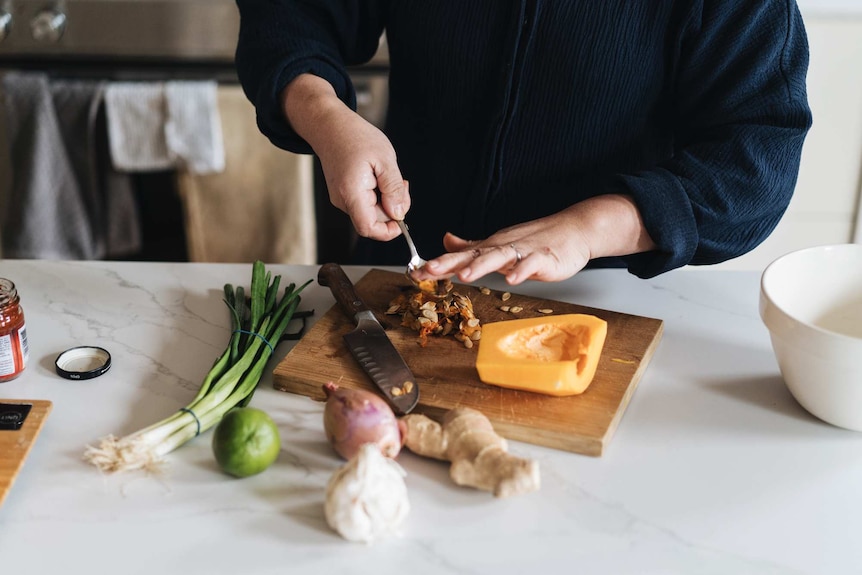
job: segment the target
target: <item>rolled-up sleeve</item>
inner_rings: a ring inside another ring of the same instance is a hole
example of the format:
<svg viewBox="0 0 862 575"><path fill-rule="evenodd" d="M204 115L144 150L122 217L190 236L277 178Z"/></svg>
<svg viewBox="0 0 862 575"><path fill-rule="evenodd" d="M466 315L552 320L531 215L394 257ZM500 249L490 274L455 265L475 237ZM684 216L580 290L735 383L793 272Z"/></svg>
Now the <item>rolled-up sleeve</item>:
<svg viewBox="0 0 862 575"><path fill-rule="evenodd" d="M384 25L385 7L382 2L357 0L351 1L237 0L240 16L240 29L236 52L236 67L239 80L246 95L256 108L258 127L276 146L297 153L312 153L310 146L292 130L283 113L280 95L289 82L301 74L310 73L327 80L333 87L339 98L352 108L356 110L356 95L346 66L367 62L375 54Z"/></svg>
<svg viewBox="0 0 862 575"><path fill-rule="evenodd" d="M794 0L748 0L744 2L704 0L693 4L688 24L679 40L673 157L656 168L633 174L620 174L617 181L620 187L634 198L642 214L646 228L658 247L656 251L624 257L628 270L641 277L651 277L680 266L716 263L742 255L757 246L773 231L788 206L796 184L804 139L812 121L806 93L808 46L801 16Z"/></svg>

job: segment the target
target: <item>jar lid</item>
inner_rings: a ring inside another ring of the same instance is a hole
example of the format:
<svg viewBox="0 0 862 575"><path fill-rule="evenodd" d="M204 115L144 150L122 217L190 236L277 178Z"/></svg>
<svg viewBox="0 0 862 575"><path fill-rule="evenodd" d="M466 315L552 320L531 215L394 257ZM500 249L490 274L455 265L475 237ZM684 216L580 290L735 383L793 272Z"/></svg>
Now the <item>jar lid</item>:
<svg viewBox="0 0 862 575"><path fill-rule="evenodd" d="M111 356L109 352L101 347L89 346L78 346L67 350L58 355L55 361L56 372L63 378L75 380L83 380L95 378L106 372L111 367Z"/></svg>
<svg viewBox="0 0 862 575"><path fill-rule="evenodd" d="M0 306L5 305L11 301L15 300L17 296L17 290L14 283L8 279L0 277Z"/></svg>

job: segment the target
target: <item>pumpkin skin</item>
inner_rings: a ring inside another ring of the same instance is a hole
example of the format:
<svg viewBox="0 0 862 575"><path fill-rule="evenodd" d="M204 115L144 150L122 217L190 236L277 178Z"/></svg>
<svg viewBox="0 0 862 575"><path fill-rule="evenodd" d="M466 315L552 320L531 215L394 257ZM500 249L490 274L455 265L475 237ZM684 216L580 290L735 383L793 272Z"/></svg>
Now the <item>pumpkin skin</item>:
<svg viewBox="0 0 862 575"><path fill-rule="evenodd" d="M565 314L559 315L484 323L476 363L479 378L487 384L557 396L567 396L583 393L593 380L607 333L607 322L593 315L579 314Z"/></svg>

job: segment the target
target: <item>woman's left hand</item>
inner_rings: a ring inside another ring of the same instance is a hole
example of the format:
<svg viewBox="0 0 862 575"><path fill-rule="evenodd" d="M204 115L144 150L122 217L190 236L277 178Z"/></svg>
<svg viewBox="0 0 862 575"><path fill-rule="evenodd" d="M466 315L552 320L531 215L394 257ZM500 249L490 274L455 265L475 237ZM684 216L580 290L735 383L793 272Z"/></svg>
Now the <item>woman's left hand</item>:
<svg viewBox="0 0 862 575"><path fill-rule="evenodd" d="M497 272L502 273L509 284L516 285L530 279L550 282L564 280L578 273L592 258L636 253L653 249L655 245L643 226L640 214L631 198L623 195L611 194L592 198L552 215L506 228L481 241L466 240L448 232L442 241L448 252L430 261L414 274L416 279L437 279L456 275L461 282L472 282L490 273Z"/></svg>
<svg viewBox="0 0 862 575"><path fill-rule="evenodd" d="M554 225L552 216L521 224L504 229L481 241L472 241L447 233L442 242L449 253L429 261L422 270L430 277L448 277L456 274L461 282L472 282L492 272L498 272L504 275L508 284L517 285L528 279L535 279L543 281L558 281L570 277L582 269L589 260L589 252L577 229L561 229L560 224ZM415 278L424 279L419 271Z"/></svg>

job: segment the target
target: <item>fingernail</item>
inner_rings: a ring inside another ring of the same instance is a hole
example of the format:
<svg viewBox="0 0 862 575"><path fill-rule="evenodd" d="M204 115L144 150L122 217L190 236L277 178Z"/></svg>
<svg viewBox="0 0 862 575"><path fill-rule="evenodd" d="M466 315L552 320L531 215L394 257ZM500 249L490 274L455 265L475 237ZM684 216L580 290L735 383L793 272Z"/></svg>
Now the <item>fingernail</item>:
<svg viewBox="0 0 862 575"><path fill-rule="evenodd" d="M405 215L404 208L403 204L397 202L392 208L394 218L398 220L403 220Z"/></svg>

